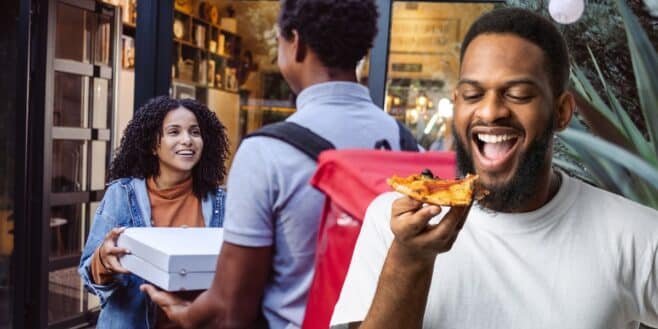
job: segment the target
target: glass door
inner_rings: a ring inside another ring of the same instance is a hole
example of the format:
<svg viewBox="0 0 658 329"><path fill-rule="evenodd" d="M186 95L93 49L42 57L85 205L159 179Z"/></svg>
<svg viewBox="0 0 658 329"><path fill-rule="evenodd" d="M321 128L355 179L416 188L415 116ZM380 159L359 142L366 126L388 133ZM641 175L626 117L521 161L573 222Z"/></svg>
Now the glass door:
<svg viewBox="0 0 658 329"><path fill-rule="evenodd" d="M482 2L472 3L459 2L411 1L393 1L391 8L391 15L384 108L387 113L406 124L421 145L427 150L453 150L452 125L452 109L451 92L458 80L460 44L466 32L474 20L482 14L494 9L495 4Z"/></svg>
<svg viewBox="0 0 658 329"><path fill-rule="evenodd" d="M51 128L51 144L47 143L45 152L50 152L50 187L46 197L50 202L49 224L48 293L47 318L50 327L69 327L84 321L84 316L98 308L98 299L84 290L77 268L81 253L95 210L103 196L111 150L113 117L116 109L117 40L120 22L117 9L110 5L88 0L58 0L51 8L54 38L52 42L54 49L49 81L53 84L47 97L51 100L50 108L52 121L45 124Z"/></svg>

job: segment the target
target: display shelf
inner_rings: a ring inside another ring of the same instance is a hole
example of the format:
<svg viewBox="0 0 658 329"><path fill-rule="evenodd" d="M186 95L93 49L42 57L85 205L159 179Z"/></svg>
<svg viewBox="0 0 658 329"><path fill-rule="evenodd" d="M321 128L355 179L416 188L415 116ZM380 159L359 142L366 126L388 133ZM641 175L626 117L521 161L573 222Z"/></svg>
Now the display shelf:
<svg viewBox="0 0 658 329"><path fill-rule="evenodd" d="M234 94L238 94L240 92L238 91L230 90L223 88L213 86L209 86L206 84L194 81L183 79L178 78L174 78L171 82L187 85L193 86L197 88L210 89L221 91Z"/></svg>
<svg viewBox="0 0 658 329"><path fill-rule="evenodd" d="M174 78L172 81L176 83L186 84L188 85L192 85L196 87L208 88L205 84L195 81L184 79L178 78Z"/></svg>
<svg viewBox="0 0 658 329"><path fill-rule="evenodd" d="M204 19L196 16L192 16L193 21L194 21L210 26L217 28L220 28L220 26Z"/></svg>
<svg viewBox="0 0 658 329"><path fill-rule="evenodd" d="M241 38L236 34L222 30L221 26L210 21L205 17L198 16L195 10L191 14L175 9L174 14L175 27L174 40L174 46L172 50L172 78L181 82L199 87L214 89L232 93L238 93L236 74L239 62L238 58L240 54Z"/></svg>
<svg viewBox="0 0 658 329"><path fill-rule="evenodd" d="M136 25L131 23L125 22L123 22L122 25L122 35L126 35L130 36L134 38L136 34Z"/></svg>
<svg viewBox="0 0 658 329"><path fill-rule="evenodd" d="M192 42L185 40L174 38L173 42L178 43L184 46L195 48L203 52L207 52L208 50L204 48L200 47Z"/></svg>
<svg viewBox="0 0 658 329"><path fill-rule="evenodd" d="M226 55L217 53L215 52L210 52L210 51L208 52L211 57L216 57L222 59L228 60L232 60L235 58Z"/></svg>

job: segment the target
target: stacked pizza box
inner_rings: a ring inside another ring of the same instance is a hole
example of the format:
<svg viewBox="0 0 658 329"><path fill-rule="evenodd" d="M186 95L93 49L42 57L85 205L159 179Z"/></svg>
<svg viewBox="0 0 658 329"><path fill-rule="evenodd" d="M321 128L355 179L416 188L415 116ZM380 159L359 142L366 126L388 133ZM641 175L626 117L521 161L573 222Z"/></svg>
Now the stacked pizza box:
<svg viewBox="0 0 658 329"><path fill-rule="evenodd" d="M209 288L215 275L216 264L222 243L223 229L219 228L161 228L150 227L146 228L128 228L118 237L117 246L130 249L131 253L123 256L120 260L121 264L132 273L146 280L167 291L197 290Z"/></svg>

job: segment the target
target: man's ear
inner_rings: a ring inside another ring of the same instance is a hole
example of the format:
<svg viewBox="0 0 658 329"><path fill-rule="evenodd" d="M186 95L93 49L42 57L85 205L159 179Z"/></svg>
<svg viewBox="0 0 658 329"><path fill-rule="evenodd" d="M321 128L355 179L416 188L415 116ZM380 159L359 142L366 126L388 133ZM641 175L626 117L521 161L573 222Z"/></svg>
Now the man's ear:
<svg viewBox="0 0 658 329"><path fill-rule="evenodd" d="M292 44L296 62L303 62L306 56L307 52L307 48L306 44L301 41L300 38L299 34L297 30L293 29L292 32L292 38L291 42Z"/></svg>
<svg viewBox="0 0 658 329"><path fill-rule="evenodd" d="M561 131L567 128L575 110L576 105L574 96L570 91L566 91L557 99L556 114L556 131Z"/></svg>

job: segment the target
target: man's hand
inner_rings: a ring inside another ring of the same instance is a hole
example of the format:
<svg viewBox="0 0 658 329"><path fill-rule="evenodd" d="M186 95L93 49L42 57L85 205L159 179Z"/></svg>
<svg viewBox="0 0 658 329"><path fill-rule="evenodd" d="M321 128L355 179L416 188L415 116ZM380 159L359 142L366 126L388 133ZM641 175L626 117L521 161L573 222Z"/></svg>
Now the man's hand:
<svg viewBox="0 0 658 329"><path fill-rule="evenodd" d="M428 223L432 218L441 212L441 208L434 205L425 206L420 202L405 196L394 201L392 205L391 228L395 236L394 245L397 256L404 257L411 261L433 262L437 254L450 250L464 224L471 205L464 207L452 207L436 226Z"/></svg>
<svg viewBox="0 0 658 329"><path fill-rule="evenodd" d="M437 254L448 251L456 240L459 232L463 226L471 205L464 207L452 207L437 225L429 224L430 220L442 211L440 207L432 205L423 207L422 203L405 196L394 201L392 205L391 228L395 237L387 255L379 280L377 290L367 316L361 324L352 324L349 328L421 328L427 300L429 288L432 280L434 265Z"/></svg>
<svg viewBox="0 0 658 329"><path fill-rule="evenodd" d="M254 328L259 316L261 301L270 272L272 257L272 247L246 247L224 242L222 246L215 272L223 275L215 275L211 287L199 295L191 302L171 293L161 291L149 284L140 285L140 290L150 296L151 300L163 309L169 319L184 328L242 328L247 329Z"/></svg>
<svg viewBox="0 0 658 329"><path fill-rule="evenodd" d="M186 322L186 318L187 312L191 304L191 302L182 299L171 293L159 290L150 284L143 284L139 287L141 291L149 295L152 301L160 307L166 314L168 318L184 328L188 328L192 326Z"/></svg>
<svg viewBox="0 0 658 329"><path fill-rule="evenodd" d="M131 254L129 249L117 247L117 240L120 234L124 232L126 228L122 227L123 228L114 228L108 233L99 248L99 258L101 263L106 270L111 273L131 273L120 264L119 258L125 254Z"/></svg>

